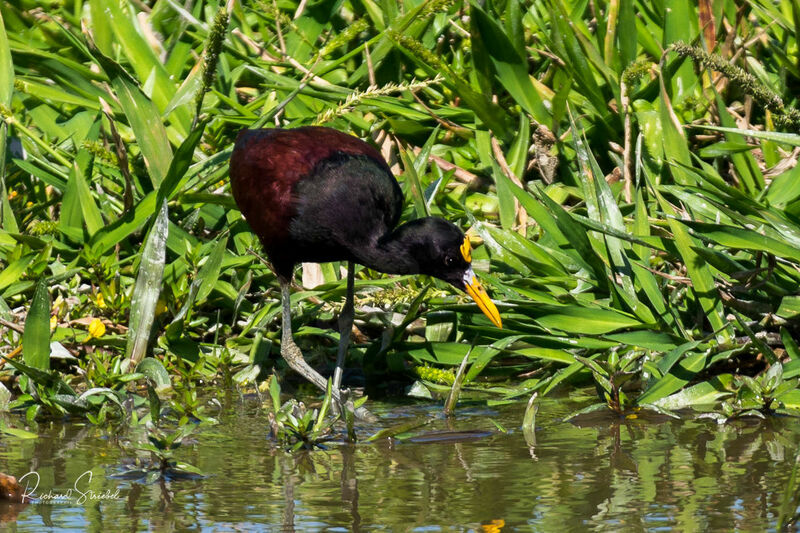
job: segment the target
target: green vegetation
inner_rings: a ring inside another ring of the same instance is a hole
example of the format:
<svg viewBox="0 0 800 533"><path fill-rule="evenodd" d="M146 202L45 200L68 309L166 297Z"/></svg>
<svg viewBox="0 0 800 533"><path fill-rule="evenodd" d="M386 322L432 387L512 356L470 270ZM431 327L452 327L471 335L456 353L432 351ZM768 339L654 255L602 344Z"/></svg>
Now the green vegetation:
<svg viewBox="0 0 800 533"><path fill-rule="evenodd" d="M356 323L361 331L347 366L362 366L372 396L417 379L412 394L425 397L473 399L497 403L545 396L558 387L595 382L602 408L627 417L644 408L670 414L677 409L708 406L723 419L800 410L798 329L800 269L800 170L796 88L800 79L799 3L795 1L710 2L617 0L471 3L443 1L193 2L102 0L10 1L0 7L0 232L0 355L5 355L0 400L31 418L74 414L99 424L169 420L176 425L211 419L197 392L252 387L286 366L278 359L280 298L276 280L230 196L226 162L240 128L324 124L373 141L394 165L408 200L404 219L435 213L470 229L475 268L502 309L504 329L497 329L462 295L436 281L412 277L393 278L363 269L356 274ZM302 272L322 282L293 293L295 335L313 365L331 367L337 343L333 326L346 286L337 263ZM273 396L274 428L291 429L287 446L312 447L327 436L326 405L316 414ZM162 472L169 464L170 435L153 437Z"/></svg>

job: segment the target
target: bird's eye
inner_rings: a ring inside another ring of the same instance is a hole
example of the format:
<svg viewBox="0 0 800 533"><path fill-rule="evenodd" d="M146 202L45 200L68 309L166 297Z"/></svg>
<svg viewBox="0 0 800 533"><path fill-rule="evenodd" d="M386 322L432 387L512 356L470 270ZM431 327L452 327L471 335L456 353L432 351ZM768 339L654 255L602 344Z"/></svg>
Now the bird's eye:
<svg viewBox="0 0 800 533"><path fill-rule="evenodd" d="M454 257L452 256L445 256L444 261L445 265L448 266L448 267L453 265L455 261Z"/></svg>

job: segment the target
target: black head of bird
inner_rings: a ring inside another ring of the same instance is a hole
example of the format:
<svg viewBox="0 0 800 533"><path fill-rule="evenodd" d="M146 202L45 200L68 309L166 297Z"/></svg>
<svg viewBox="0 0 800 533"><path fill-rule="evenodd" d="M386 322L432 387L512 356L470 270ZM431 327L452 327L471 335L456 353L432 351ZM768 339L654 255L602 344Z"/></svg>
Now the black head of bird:
<svg viewBox="0 0 800 533"><path fill-rule="evenodd" d="M299 357L293 357L287 351L298 350L291 337L289 314L289 281L296 263L304 262L349 261L347 301L340 322L342 333L334 390L338 391L342 362L352 325L353 263L359 263L375 270L391 274L427 274L446 281L469 294L492 322L501 328L499 312L472 271L470 242L459 228L444 219L433 217L417 219L398 226L403 200L401 189L380 153L368 144L354 137L330 128L304 127L292 129L243 130L237 138L230 165L232 191L240 210L263 245L281 283L284 315L282 353L291 366L324 390L327 383Z"/></svg>
<svg viewBox="0 0 800 533"><path fill-rule="evenodd" d="M471 246L469 240L458 227L446 220L435 217L426 217L413 220L397 228L389 238L395 242L395 246L406 251L414 265L405 264L402 271L388 273L417 273L429 275L443 280L468 293L488 318L498 327L503 327L498 310L474 274L471 264ZM398 256L406 255L398 252Z"/></svg>

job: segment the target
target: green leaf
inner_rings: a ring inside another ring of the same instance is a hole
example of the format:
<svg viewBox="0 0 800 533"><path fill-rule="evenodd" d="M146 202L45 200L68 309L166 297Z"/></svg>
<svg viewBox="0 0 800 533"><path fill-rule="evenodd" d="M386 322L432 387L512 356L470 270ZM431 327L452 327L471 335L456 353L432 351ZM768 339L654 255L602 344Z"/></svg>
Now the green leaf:
<svg viewBox="0 0 800 533"><path fill-rule="evenodd" d="M448 342L442 342L438 343L429 343L423 348L409 350L408 355L417 361L424 362L432 362L437 364L454 366L460 364L464 357L470 350L470 345L462 343Z"/></svg>
<svg viewBox="0 0 800 533"><path fill-rule="evenodd" d="M160 294L166 254L166 244L168 233L168 215L167 202L163 201L158 215L155 221L145 244L135 286L131 298L131 308L126 353L126 357L131 359L138 364L144 357L150 337L150 332L155 316L156 305Z"/></svg>
<svg viewBox="0 0 800 533"><path fill-rule="evenodd" d="M166 117L174 110L188 104L193 103L197 93L202 88L203 58L201 57L186 77L169 102L161 115Z"/></svg>
<svg viewBox="0 0 800 533"><path fill-rule="evenodd" d="M171 387L171 380L169 374L160 360L150 357L143 359L136 367L136 372L142 374L151 381L153 382L158 390Z"/></svg>
<svg viewBox="0 0 800 533"><path fill-rule="evenodd" d="M124 0L101 0L103 21L111 31L113 42L117 43L129 61L139 80L148 80L152 100L159 109L166 109L176 90L176 84L170 78L169 74L151 46L144 37L145 32L139 26L139 19L128 13L128 2ZM115 57L111 49L107 49L102 52L109 57ZM183 120L188 120L189 115L188 110L182 115ZM185 134L182 123L178 122L177 127ZM157 124L161 125L160 115L157 111Z"/></svg>
<svg viewBox="0 0 800 533"><path fill-rule="evenodd" d="M31 263L36 259L36 253L31 253L23 256L6 265L4 269L0 273L0 291L2 291L13 284L19 281L21 277L26 271Z"/></svg>
<svg viewBox="0 0 800 533"><path fill-rule="evenodd" d="M0 13L0 104L6 106L10 106L14 89L14 80L15 78L11 52L6 32L2 13Z"/></svg>
<svg viewBox="0 0 800 533"><path fill-rule="evenodd" d="M800 361L800 349L786 328L781 327L780 334L786 351L790 358L794 361Z"/></svg>
<svg viewBox="0 0 800 533"><path fill-rule="evenodd" d="M636 59L637 53L637 38L636 17L633 0L620 0L620 6L619 21L617 29L617 36L620 55L620 72Z"/></svg>
<svg viewBox="0 0 800 533"><path fill-rule="evenodd" d="M200 123L187 137L172 157L164 179L161 183L158 189L158 196L156 205L160 205L162 199L172 200L176 192L180 190L180 185L188 179L187 173L192 162L194 152L202 137L205 130L206 121Z"/></svg>
<svg viewBox="0 0 800 533"><path fill-rule="evenodd" d="M90 245L92 249L92 254L99 256L106 253L117 244L123 241L132 233L142 226L155 213L156 205L156 192L151 192L146 196L135 206L133 210L128 212L92 236L90 241Z"/></svg>
<svg viewBox="0 0 800 533"><path fill-rule="evenodd" d="M661 129L661 135L655 137L655 142L662 145L666 161L674 161L682 166L672 166L671 171L676 183L683 185L693 185L695 180L689 172L685 171L683 166L691 166L691 153L683 131L677 123L678 119L674 111L662 79L660 97L658 104Z"/></svg>
<svg viewBox="0 0 800 533"><path fill-rule="evenodd" d="M567 364L569 365L575 363L575 358L569 351L540 347L534 347L530 348L521 348L513 350L513 354L531 358L539 359Z"/></svg>
<svg viewBox="0 0 800 533"><path fill-rule="evenodd" d="M122 408L122 403L120 400L119 394L123 394L106 387L93 387L82 393L78 398L81 401L93 396L100 396Z"/></svg>
<svg viewBox="0 0 800 533"><path fill-rule="evenodd" d="M156 389L151 382L147 382L147 388L150 411L151 422L155 425L159 424L161 409L161 401L156 391ZM147 358L142 361L142 363L151 360L155 360L151 358Z"/></svg>
<svg viewBox="0 0 800 533"><path fill-rule="evenodd" d="M0 12L0 105L10 108L14 91L14 84L15 76L11 53L2 15ZM17 232L18 226L7 196L6 183L6 155L8 126L3 120L0 124L0 228L10 231Z"/></svg>
<svg viewBox="0 0 800 533"><path fill-rule="evenodd" d="M535 430L536 416L538 412L539 404L537 401L538 392L534 392L528 402L524 413L522 427L525 438L528 445L533 445L535 442Z"/></svg>
<svg viewBox="0 0 800 533"><path fill-rule="evenodd" d="M111 83L133 131L149 172L153 186L157 188L167 175L173 158L170 144L159 111L150 100L135 84L120 76L115 78Z"/></svg>
<svg viewBox="0 0 800 533"><path fill-rule="evenodd" d="M90 236L106 226L99 209L92 194L88 184L92 177L92 156L87 150L79 150L71 169L64 200L65 204L70 206L74 209L76 203L83 222ZM66 213L73 221L76 217ZM70 197L73 193L75 198ZM66 223L62 219L62 224Z"/></svg>
<svg viewBox="0 0 800 533"><path fill-rule="evenodd" d="M65 382L61 378L57 370L41 370L18 361L2 357L6 362L13 367L36 383L48 389L49 393L54 394L60 393L73 396L77 396L73 389Z"/></svg>
<svg viewBox="0 0 800 533"><path fill-rule="evenodd" d="M569 115L575 150L579 160L579 175L581 176L590 217L621 233L628 231L623 219L621 211L607 182L582 133L578 129L570 110ZM632 266L625 249L626 243L622 240L613 236L605 235L606 262L610 265L613 273L612 279L618 280L614 285L618 294L628 307L645 323L655 323L655 318L647 307L639 301L634 287Z"/></svg>
<svg viewBox="0 0 800 533"><path fill-rule="evenodd" d="M781 257L800 262L800 250L785 243L759 233L754 230L719 224L715 224L685 220L679 221L690 229L690 233L698 238L711 241L730 248L756 250L763 251Z"/></svg>
<svg viewBox="0 0 800 533"><path fill-rule="evenodd" d="M504 350L511 344L521 339L524 336L509 336L495 342L490 345L483 348L478 354L465 376L464 381L469 382L474 380L492 360L496 356Z"/></svg>
<svg viewBox="0 0 800 533"><path fill-rule="evenodd" d="M470 8L471 17L474 21L473 30L473 46L483 46L490 57L497 72L497 77L500 82L519 105L532 115L537 122L548 123L552 119L542 99L534 88L528 73L528 59L520 55L510 40L508 34L476 3L472 2Z"/></svg>
<svg viewBox="0 0 800 533"><path fill-rule="evenodd" d="M800 296L792 295L788 295L783 297L777 311L774 313L778 316L784 319L790 320L800 315ZM782 328L782 335L784 330Z"/></svg>
<svg viewBox="0 0 800 533"><path fill-rule="evenodd" d="M591 405L574 412L565 417L563 421L569 421L586 414L589 414L595 412L608 410L608 405L605 403L596 403Z"/></svg>
<svg viewBox="0 0 800 533"><path fill-rule="evenodd" d="M673 365L683 357L685 353L696 348L701 344L701 341L690 341L677 346L658 360L657 367L662 376L669 372Z"/></svg>
<svg viewBox="0 0 800 533"><path fill-rule="evenodd" d="M595 335L609 333L613 331L643 325L640 321L635 318L610 309L596 308L591 308L575 305L565 305L561 306L545 304L539 304L532 308L525 309L524 313L530 316L543 327L550 329L557 329L569 333Z"/></svg>
<svg viewBox="0 0 800 533"><path fill-rule="evenodd" d="M40 279L37 284L25 322L22 342L23 350L23 360L27 366L40 370L50 370L50 297L45 279Z"/></svg>
<svg viewBox="0 0 800 533"><path fill-rule="evenodd" d="M409 184L411 191L415 209L416 217L419 218L426 217L430 215L424 196L424 192L421 184L414 164L404 149L399 147L398 152L403 162L404 172L403 176Z"/></svg>
<svg viewBox="0 0 800 533"><path fill-rule="evenodd" d="M0 432L17 438L24 439L38 439L38 434L24 430L23 429L13 428L6 425L5 422L0 422Z"/></svg>
<svg viewBox="0 0 800 533"><path fill-rule="evenodd" d="M597 376L604 378L606 378L605 383L608 384L608 379L609 375L608 371L599 365L596 361L580 356L575 356L575 359L584 365L590 370ZM607 392L610 392L610 388L607 388Z"/></svg>
<svg viewBox="0 0 800 533"><path fill-rule="evenodd" d="M704 406L714 404L720 400L732 394L732 386L733 378L730 374L726 374L713 377L708 381L704 381L674 394L654 400L654 405L666 409L675 410L699 406ZM643 403L641 398L636 402L641 405Z"/></svg>
<svg viewBox="0 0 800 533"><path fill-rule="evenodd" d="M770 131L750 130L746 130L735 128L706 125L691 126L695 128L708 129L724 132L738 134L743 136L756 138L786 144L791 146L800 147L800 135L791 133L786 133Z"/></svg>
<svg viewBox="0 0 800 533"><path fill-rule="evenodd" d="M698 151L701 158L709 158L722 157L755 149L757 146L737 142L723 141L704 147Z"/></svg>
<svg viewBox="0 0 800 533"><path fill-rule="evenodd" d="M600 68L603 63L596 50L592 50L586 39L580 40L585 35L575 27L580 26L585 27L584 22L577 16L570 16L564 3L556 0L551 0L546 4L551 18L549 39L554 52L563 62L569 74L573 77L579 91L588 101L590 110L601 115L606 107L606 101L598 84L596 72L592 67ZM600 59L599 63L590 64L590 59Z"/></svg>
<svg viewBox="0 0 800 533"><path fill-rule="evenodd" d="M679 390L693 379L695 375L705 367L707 356L704 352L690 355L672 367L668 373L660 378L640 396L636 400L637 405L648 404L652 404L669 409L676 409L676 407L669 405L661 405L660 400L670 395Z"/></svg>
<svg viewBox="0 0 800 533"><path fill-rule="evenodd" d="M721 341L727 341L731 335L728 323L724 317L724 310L719 296L714 278L707 263L694 249L700 246L689 234L682 221L677 219L675 210L661 195L658 191L654 190L659 204L668 217L667 221L674 236L674 242L692 281L692 288L713 330L717 332Z"/></svg>
<svg viewBox="0 0 800 533"><path fill-rule="evenodd" d="M228 239L228 235L226 235L216 243L209 257L198 273L197 280L199 283L199 287L196 298L196 302L203 302L210 294L218 280L220 274L223 257L227 246Z"/></svg>

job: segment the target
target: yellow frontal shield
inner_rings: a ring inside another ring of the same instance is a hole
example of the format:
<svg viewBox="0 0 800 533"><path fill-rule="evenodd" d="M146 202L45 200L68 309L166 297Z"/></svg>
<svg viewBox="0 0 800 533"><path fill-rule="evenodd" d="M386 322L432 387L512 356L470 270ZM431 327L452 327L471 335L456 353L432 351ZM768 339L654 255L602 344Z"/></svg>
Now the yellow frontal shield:
<svg viewBox="0 0 800 533"><path fill-rule="evenodd" d="M462 256L467 263L471 263L471 247L469 237L465 236L464 240L460 248Z"/></svg>

